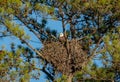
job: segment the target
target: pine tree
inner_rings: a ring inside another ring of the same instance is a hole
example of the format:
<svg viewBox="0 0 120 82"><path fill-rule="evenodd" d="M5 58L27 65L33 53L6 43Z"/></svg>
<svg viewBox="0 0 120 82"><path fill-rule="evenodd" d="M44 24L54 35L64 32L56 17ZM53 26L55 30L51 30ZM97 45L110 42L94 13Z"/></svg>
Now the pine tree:
<svg viewBox="0 0 120 82"><path fill-rule="evenodd" d="M96 81L100 82L117 81L120 75L120 46L119 48L120 42L120 23L119 25L120 19L120 0L29 0L31 1L23 0L0 0L0 24L6 29L2 33L1 37L5 37L9 35L15 36L17 39L18 37L22 44L27 44L27 48L21 45L14 49L14 43L11 44L11 51L4 50L4 49L0 51L1 56L0 59L1 63L0 64L0 76L4 77L9 74L11 80L18 80L22 82L28 81L32 75L30 73L35 70L39 71L39 70L32 59L33 57L34 59L33 52L36 54L35 58L42 61L40 61L42 68L41 70L48 76L48 80L58 82L74 82L79 81L92 82ZM47 23L48 19L59 21L61 21L62 25L62 30L64 37L64 41L59 41L59 35L57 31L47 27ZM30 38L22 27L21 24L36 36L43 46L43 48L39 49L34 48L29 42ZM96 60L101 62L102 67L95 62ZM17 74L21 78L14 79ZM26 58L25 60L21 59L20 60L21 56ZM58 74L61 78L55 78ZM17 71L12 70L14 67ZM22 65L19 63L23 63ZM42 21L37 21L40 20Z"/></svg>

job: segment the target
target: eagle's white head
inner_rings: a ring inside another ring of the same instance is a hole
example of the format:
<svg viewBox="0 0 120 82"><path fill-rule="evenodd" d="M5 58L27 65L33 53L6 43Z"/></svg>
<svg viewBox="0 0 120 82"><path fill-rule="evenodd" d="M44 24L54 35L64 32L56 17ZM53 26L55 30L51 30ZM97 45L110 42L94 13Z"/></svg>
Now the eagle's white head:
<svg viewBox="0 0 120 82"><path fill-rule="evenodd" d="M64 37L64 34L62 33L60 33L59 37Z"/></svg>
<svg viewBox="0 0 120 82"><path fill-rule="evenodd" d="M65 40L64 34L62 33L60 33L59 37L59 41L62 42L66 41Z"/></svg>

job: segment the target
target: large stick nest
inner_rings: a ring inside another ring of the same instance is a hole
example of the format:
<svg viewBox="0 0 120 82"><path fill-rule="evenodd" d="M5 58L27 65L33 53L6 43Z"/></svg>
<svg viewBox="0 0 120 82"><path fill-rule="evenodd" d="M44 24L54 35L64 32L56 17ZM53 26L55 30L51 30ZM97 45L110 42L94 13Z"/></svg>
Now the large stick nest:
<svg viewBox="0 0 120 82"><path fill-rule="evenodd" d="M58 41L56 42L52 42L44 44L44 47L41 51L47 61L53 65L56 69L56 70L61 72L62 73L66 75L70 73L74 73L79 70L81 69L81 67L82 63L86 60L87 54L83 50L79 41L75 40L70 40L72 41L68 41L65 45L64 41L63 43ZM65 46L66 45L68 46Z"/></svg>

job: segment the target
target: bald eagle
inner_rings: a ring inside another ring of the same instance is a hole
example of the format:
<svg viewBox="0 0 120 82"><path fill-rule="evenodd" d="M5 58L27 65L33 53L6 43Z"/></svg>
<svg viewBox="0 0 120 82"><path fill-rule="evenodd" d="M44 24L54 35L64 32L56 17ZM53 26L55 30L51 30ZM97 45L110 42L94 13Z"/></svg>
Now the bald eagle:
<svg viewBox="0 0 120 82"><path fill-rule="evenodd" d="M63 33L60 33L59 38L60 43L61 42L65 42L65 38Z"/></svg>

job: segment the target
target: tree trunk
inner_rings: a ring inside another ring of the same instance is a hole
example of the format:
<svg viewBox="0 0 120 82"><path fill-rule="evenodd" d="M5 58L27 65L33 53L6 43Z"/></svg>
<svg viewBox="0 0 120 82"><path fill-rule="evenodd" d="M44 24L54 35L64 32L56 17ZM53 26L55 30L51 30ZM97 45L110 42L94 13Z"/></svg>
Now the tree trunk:
<svg viewBox="0 0 120 82"><path fill-rule="evenodd" d="M71 73L68 77L67 82L72 82L73 76Z"/></svg>

